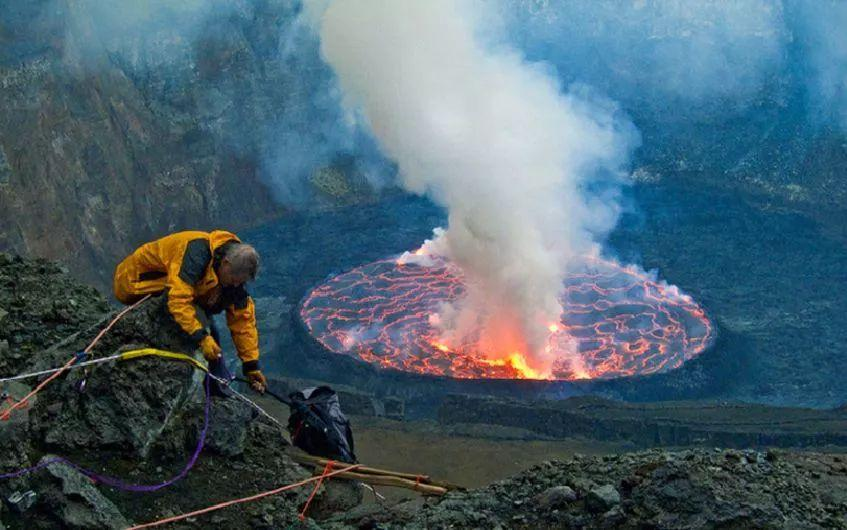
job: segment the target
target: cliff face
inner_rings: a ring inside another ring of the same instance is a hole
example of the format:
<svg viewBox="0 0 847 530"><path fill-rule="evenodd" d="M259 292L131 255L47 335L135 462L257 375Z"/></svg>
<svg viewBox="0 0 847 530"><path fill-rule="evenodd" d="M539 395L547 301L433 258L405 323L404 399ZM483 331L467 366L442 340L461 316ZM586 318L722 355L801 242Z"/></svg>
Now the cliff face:
<svg viewBox="0 0 847 530"><path fill-rule="evenodd" d="M258 140L236 136L236 131L252 130L258 137L263 123L271 123L278 114L276 96L282 97L290 86L282 69L264 54L263 37L275 42L286 10L276 5L275 13L249 25L236 14L207 38L186 39L169 31L147 33L129 43L130 49L116 50L97 33L87 1L49 1L17 3L0 10L0 227L0 247L67 262L76 274L102 285L109 278L116 258L146 239L171 230L225 226L232 229L252 225L274 213L277 208L259 177L260 168ZM153 58L165 60L155 71L144 62ZM231 127L232 123L249 123L252 127Z"/></svg>
<svg viewBox="0 0 847 530"><path fill-rule="evenodd" d="M371 184L392 179L393 169L380 155L366 132L348 127L329 68L320 59L315 34L299 19L299 0L236 0L232 2L145 0L117 4L100 0L30 0L0 2L0 249L65 261L76 275L105 287L117 260L141 242L177 229L225 227L235 230L255 225L280 210L272 195L288 204L314 206L355 202L370 193ZM552 63L564 85L583 80L621 104L640 132L643 145L634 158L636 180L649 182L676 179L739 191L772 206L799 210L821 222L832 234L845 238L847 149L843 129L810 124L802 50L786 47L790 66L771 70L759 91L740 100L709 99L700 106L628 83L626 71L592 77L581 53L575 61L557 56L558 47L534 47L520 39L515 45L531 59ZM515 23L516 30L530 36L532 27ZM627 14L613 20L625 26ZM691 44L683 34L679 45Z"/></svg>

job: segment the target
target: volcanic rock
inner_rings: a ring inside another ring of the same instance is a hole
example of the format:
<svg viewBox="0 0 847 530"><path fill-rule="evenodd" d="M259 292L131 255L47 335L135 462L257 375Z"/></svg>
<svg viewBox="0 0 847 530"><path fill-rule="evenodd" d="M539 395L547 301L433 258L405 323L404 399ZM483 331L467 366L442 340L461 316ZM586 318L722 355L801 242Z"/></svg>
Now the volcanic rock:
<svg viewBox="0 0 847 530"><path fill-rule="evenodd" d="M248 430L252 421L256 416L256 411L241 401L233 399L215 399L208 435L207 447L225 456L237 456L243 454L247 440Z"/></svg>
<svg viewBox="0 0 847 530"><path fill-rule="evenodd" d="M511 478L478 490L451 493L435 504L413 512L394 512L379 519L385 528L476 528L480 527L535 528L559 527L618 528L847 528L847 495L839 492L847 491L847 470L839 466L840 455L785 452L785 458L773 464L744 466L728 463L722 451L698 449L675 452L654 450L609 457L584 457L539 465ZM603 485L592 489L583 500L566 503L553 510L540 510L537 503L523 501L541 496L550 490L550 485L576 477Z"/></svg>
<svg viewBox="0 0 847 530"><path fill-rule="evenodd" d="M27 465L28 461L27 453L30 449L29 407L23 407L18 410L5 421L0 421L0 464L0 473L12 472ZM2 391L14 399L21 399L30 389L20 383L12 382L3 386ZM0 496L6 496L23 483L18 479L12 479L5 484L0 481ZM0 409L6 409L7 403L0 404Z"/></svg>
<svg viewBox="0 0 847 530"><path fill-rule="evenodd" d="M568 486L553 486L535 497L535 502L540 510L548 510L560 507L576 500L577 496L576 492Z"/></svg>
<svg viewBox="0 0 847 530"><path fill-rule="evenodd" d="M189 57L215 64L239 50L253 58L248 63L240 54L238 64L254 72L244 78L255 81L270 64L262 65L262 55L245 46L243 34L226 53L201 45L194 51L187 40L153 31L144 31L142 40L131 39L134 50L122 50L134 60L123 60L78 20L95 20L100 10L77 1L60 9L44 9L44 2L33 2L31 8L0 12L0 34L16 27L0 54L0 107L15 110L0 117L0 175L0 246L67 261L78 274L106 286L117 256L129 251L126 241L142 241L173 226L198 226L215 222L236 225L240 219L258 219L277 210L257 175L257 163L227 148L220 121L235 118L222 92L205 87L210 69L182 59ZM281 99L267 97L276 105L252 104L249 113L265 111L269 117ZM152 57L159 57L156 67L143 64ZM82 53L71 43L87 41ZM256 28L277 36L278 28ZM211 71L230 71L226 65L218 65ZM234 23L228 27L236 33L243 31ZM269 76L280 86L279 74Z"/></svg>
<svg viewBox="0 0 847 530"><path fill-rule="evenodd" d="M103 297L93 288L79 283L68 276L65 270L56 264L43 260L27 260L0 252L0 374L16 374L33 368L39 359L34 354L98 322L108 312L108 305Z"/></svg>
<svg viewBox="0 0 847 530"><path fill-rule="evenodd" d="M205 393L202 373L185 363L154 357L98 364L86 373L82 368L70 371L49 384L24 408L14 411L8 421L0 422L0 474L35 465L44 454L56 453L84 467L131 484L156 485L176 475L185 466L196 446L203 418ZM6 498L14 492L34 491L36 503L23 514L0 513L5 523L27 528L84 527L104 528L129 526L127 521L143 522L203 507L215 501L261 492L309 477L309 472L293 462L285 453L285 443L279 431L239 402L212 398L208 448L185 478L138 503L138 494L126 494L93 483L73 469L56 464L15 479L0 480L0 496ZM49 263L9 258L3 263L16 268L15 282L0 282L0 301L27 298L27 302L3 307L11 307L1 325L14 331L8 335L27 355L2 366L0 377L15 374L13 369L38 370L62 365L73 353L84 348L113 317L98 311L108 307L94 290L78 285L57 267ZM131 349L148 346L195 356L194 345L168 316L163 298L151 298L120 320L92 349L92 358L100 358ZM273 526L287 526L297 521L297 513L310 491L301 488L261 504L230 509L220 514L222 528L246 528L246 521L261 522L267 510L272 511ZM73 298L85 319L70 313L60 321L49 317L70 304L66 292L90 294ZM14 398L21 398L31 387L19 382L0 387ZM24 321L33 330L22 334ZM86 383L83 391L78 390L83 379ZM319 492L316 503L326 494Z"/></svg>
<svg viewBox="0 0 847 530"><path fill-rule="evenodd" d="M148 456L156 444L166 451L184 447L195 435L195 423L202 415L201 403L203 396L200 373L187 364L151 357L96 366L87 375L83 369L71 372L64 381L50 386L43 393L36 420L37 429L43 432L45 442L56 449L69 450L96 445L118 448L143 458ZM192 355L196 347L167 313L163 297L150 299L118 322L93 350L93 357L112 355L123 350L150 347ZM52 360L53 365L60 365L71 352L83 350L97 329L91 329L45 352L41 357ZM77 390L85 380L84 392Z"/></svg>
<svg viewBox="0 0 847 530"><path fill-rule="evenodd" d="M130 525L115 505L101 493L97 489L88 478L77 471L63 464L57 463L46 466L48 473L57 479L60 487L56 489L48 489L42 494L46 498L45 502L52 510L64 528L103 529L124 529ZM47 454L41 461L56 457Z"/></svg>
<svg viewBox="0 0 847 530"><path fill-rule="evenodd" d="M317 520L325 519L337 513L343 513L356 507L362 502L364 495L363 488L359 483L347 481L333 481L331 480L323 484L321 494L315 501L309 510L309 516Z"/></svg>
<svg viewBox="0 0 847 530"><path fill-rule="evenodd" d="M591 396L581 396L560 400L523 400L464 395L447 395L439 410L439 421L446 424L478 423L525 428L546 436L559 437L582 436L595 439L628 441L638 447L699 445L745 448L767 446L796 447L828 444L847 446L847 414L838 410L820 410L737 403L687 402L628 403ZM736 459L747 458L741 453L737 453Z"/></svg>
<svg viewBox="0 0 847 530"><path fill-rule="evenodd" d="M598 513L607 511L620 503L620 495L614 487L610 485L605 485L598 488L592 489L588 494L585 499L586 506L590 511Z"/></svg>

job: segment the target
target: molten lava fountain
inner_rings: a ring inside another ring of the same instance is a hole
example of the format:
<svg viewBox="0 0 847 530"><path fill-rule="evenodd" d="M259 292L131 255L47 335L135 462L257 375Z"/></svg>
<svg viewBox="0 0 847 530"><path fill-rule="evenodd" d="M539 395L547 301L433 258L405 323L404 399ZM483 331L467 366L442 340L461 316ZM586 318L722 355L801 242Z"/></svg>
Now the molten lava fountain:
<svg viewBox="0 0 847 530"><path fill-rule="evenodd" d="M424 265L388 259L373 262L334 277L310 292L302 304L301 317L315 338L333 352L354 356L377 366L411 372L460 378L605 379L665 371L676 368L706 350L713 338L712 325L699 305L673 286L658 282L636 267L622 267L614 262L587 256L566 277L560 299L565 310L559 322L550 323L547 349L557 360L551 373L537 373L528 366L523 352L515 352L504 358L495 359L479 345L487 342L478 334L463 344L446 344L440 339L436 320L440 308L461 298L466 290L461 270L441 258L432 258ZM569 366L574 346L584 362L581 367Z"/></svg>

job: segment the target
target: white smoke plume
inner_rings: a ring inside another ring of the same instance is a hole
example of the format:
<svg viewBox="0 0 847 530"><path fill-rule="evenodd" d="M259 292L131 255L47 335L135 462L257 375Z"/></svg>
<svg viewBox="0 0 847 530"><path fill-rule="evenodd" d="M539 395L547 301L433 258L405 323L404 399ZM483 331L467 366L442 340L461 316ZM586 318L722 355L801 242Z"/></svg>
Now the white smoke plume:
<svg viewBox="0 0 847 530"><path fill-rule="evenodd" d="M490 356L501 358L517 351L528 353L531 368L548 373L553 360L544 356L549 324L559 320L562 309L558 298L568 261L591 247L595 235L610 230L616 221L617 205L589 199L589 180L603 172L607 181L627 158L634 136L628 122L617 121L613 105L598 105L562 89L545 64L529 64L515 51L487 49L480 40L474 9L482 4L447 0L335 0L322 15L320 31L322 54L335 71L353 115L369 126L385 154L398 164L402 184L412 192L426 194L448 209L448 228L436 244L462 269L468 282L467 298L460 304L442 312L440 319L446 344L462 343L471 330L482 329L483 347Z"/></svg>
<svg viewBox="0 0 847 530"><path fill-rule="evenodd" d="M577 2L541 0L494 0L502 12L510 38L531 55L540 53L559 68L562 74L599 87L612 97L666 106L670 103L688 106L707 101L721 104L754 98L771 76L782 68L785 54L784 45L791 36L785 26L782 2L772 0L600 0Z"/></svg>
<svg viewBox="0 0 847 530"><path fill-rule="evenodd" d="M797 28L795 32L803 53L808 91L808 105L814 121L826 123L830 122L840 125L842 131L847 132L847 2L811 2L799 0L788 2Z"/></svg>

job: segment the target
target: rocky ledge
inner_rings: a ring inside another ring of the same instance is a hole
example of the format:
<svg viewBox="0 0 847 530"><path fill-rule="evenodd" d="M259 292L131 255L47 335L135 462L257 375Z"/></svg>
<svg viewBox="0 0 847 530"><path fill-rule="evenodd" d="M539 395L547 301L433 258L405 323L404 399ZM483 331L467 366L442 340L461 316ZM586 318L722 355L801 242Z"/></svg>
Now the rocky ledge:
<svg viewBox="0 0 847 530"><path fill-rule="evenodd" d="M445 424L483 424L522 428L553 438L582 437L606 441L619 441L628 443L634 448L694 446L745 448L777 447L816 448L829 446L847 448L847 407L827 410L726 402L691 401L647 403L628 403L591 396L580 396L557 400L516 400L470 395L447 395L439 408L439 421Z"/></svg>
<svg viewBox="0 0 847 530"><path fill-rule="evenodd" d="M451 493L438 502L430 504L407 503L387 511L359 508L333 520L339 529L348 526L391 528L481 528L504 529L564 528L677 529L700 528L742 529L767 528L847 528L847 455L805 453L697 449L672 452L657 450L602 457L575 457L565 462L546 462L511 478L474 491Z"/></svg>
<svg viewBox="0 0 847 530"><path fill-rule="evenodd" d="M99 475L115 477L131 485L158 485L181 473L198 445L204 423L205 395L202 373L184 363L154 358L102 363L87 371L79 368L59 377L0 425L0 474L47 463L58 455ZM108 486L63 463L53 463L20 478L0 479L0 528L123 528L274 488L311 476L311 472L288 459L284 437L274 425L258 418L253 409L239 401L212 397L205 445L194 467L179 481L152 493L138 493ZM0 377L61 366L77 351L81 351L116 314L96 290L78 284L53 263L27 260L0 254L0 343ZM152 298L124 317L95 345L91 357L100 358L131 349L153 347L193 355L195 349L166 313L163 299ZM269 528L294 523L309 491L302 488L260 503L248 504L212 514L206 521L230 528ZM22 398L41 378L0 384L0 390L12 399ZM318 496L314 513L320 513L323 494Z"/></svg>

